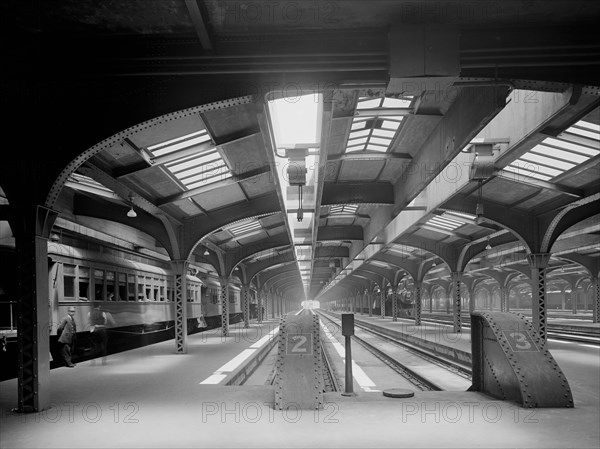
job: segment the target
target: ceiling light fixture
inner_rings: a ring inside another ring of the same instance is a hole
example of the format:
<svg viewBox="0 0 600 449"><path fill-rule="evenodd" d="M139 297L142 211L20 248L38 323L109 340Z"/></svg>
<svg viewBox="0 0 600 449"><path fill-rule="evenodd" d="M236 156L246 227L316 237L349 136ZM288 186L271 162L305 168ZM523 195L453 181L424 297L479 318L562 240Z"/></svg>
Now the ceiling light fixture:
<svg viewBox="0 0 600 449"><path fill-rule="evenodd" d="M492 248L492 246L490 244L490 239L488 236L487 240L487 244L485 248L487 250L491 250Z"/></svg>
<svg viewBox="0 0 600 449"><path fill-rule="evenodd" d="M205 249L204 253L203 254L204 256L208 256L210 254L208 250L209 249Z"/></svg>
<svg viewBox="0 0 600 449"><path fill-rule="evenodd" d="M130 210L127 213L127 217L133 218L137 217L137 213L135 211L133 207L133 198L131 194L129 197L130 206Z"/></svg>

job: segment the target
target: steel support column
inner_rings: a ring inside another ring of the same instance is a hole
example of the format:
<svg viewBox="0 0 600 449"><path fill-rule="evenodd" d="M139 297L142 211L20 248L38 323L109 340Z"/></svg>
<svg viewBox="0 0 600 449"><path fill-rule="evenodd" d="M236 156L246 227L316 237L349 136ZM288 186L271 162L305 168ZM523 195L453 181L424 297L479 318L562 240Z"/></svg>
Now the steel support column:
<svg viewBox="0 0 600 449"><path fill-rule="evenodd" d="M502 286L500 288L501 301L500 308L501 312L508 312L508 287Z"/></svg>
<svg viewBox="0 0 600 449"><path fill-rule="evenodd" d="M546 270L551 255L547 253L528 254L528 259L531 269L532 310L533 323L540 339L545 343L547 339L547 330L546 326L547 318L546 291Z"/></svg>
<svg viewBox="0 0 600 449"><path fill-rule="evenodd" d="M469 311L470 313L474 312L475 308L476 308L475 299L475 288L469 288Z"/></svg>
<svg viewBox="0 0 600 449"><path fill-rule="evenodd" d="M381 318L384 319L385 319L385 307L386 297L387 293L382 288L380 295L380 310Z"/></svg>
<svg viewBox="0 0 600 449"><path fill-rule="evenodd" d="M174 316L176 353L183 354L187 353L187 280L188 260L180 260L178 261L172 261L172 265L174 272Z"/></svg>
<svg viewBox="0 0 600 449"><path fill-rule="evenodd" d="M421 325L422 300L422 282L417 281L414 286L415 290L415 320L414 324L418 326Z"/></svg>
<svg viewBox="0 0 600 449"><path fill-rule="evenodd" d="M598 324L600 317L600 282L598 276L594 276L592 280L593 309L593 322Z"/></svg>
<svg viewBox="0 0 600 449"><path fill-rule="evenodd" d="M242 287L242 306L243 316L244 328L249 328L250 312L250 286L245 283Z"/></svg>
<svg viewBox="0 0 600 449"><path fill-rule="evenodd" d="M221 286L220 301L221 302L222 334L223 337L229 337L229 291L228 287L229 279L227 276L224 276L219 278Z"/></svg>
<svg viewBox="0 0 600 449"><path fill-rule="evenodd" d="M368 292L367 295L368 305L368 309L369 317L372 317L373 315L373 296L371 292Z"/></svg>
<svg viewBox="0 0 600 449"><path fill-rule="evenodd" d="M259 324L262 323L263 319L263 292L257 290L256 294L257 304L257 321ZM265 305L265 313L264 317L266 320L266 309L267 301L264 301Z"/></svg>
<svg viewBox="0 0 600 449"><path fill-rule="evenodd" d="M454 294L453 303L453 322L454 332L461 333L462 308L461 299L461 272L452 272L451 277L453 285Z"/></svg>
<svg viewBox="0 0 600 449"><path fill-rule="evenodd" d="M41 206L33 206L22 212L21 219L11 221L11 227L15 238L17 270L17 290L18 294L17 315L17 349L18 401L16 411L24 413L41 411L49 407L50 359L50 351L49 338L51 329L49 325L48 256L47 252L49 232L57 216L56 212Z"/></svg>
<svg viewBox="0 0 600 449"><path fill-rule="evenodd" d="M392 320L396 322L398 318L397 295L395 287L392 291Z"/></svg>

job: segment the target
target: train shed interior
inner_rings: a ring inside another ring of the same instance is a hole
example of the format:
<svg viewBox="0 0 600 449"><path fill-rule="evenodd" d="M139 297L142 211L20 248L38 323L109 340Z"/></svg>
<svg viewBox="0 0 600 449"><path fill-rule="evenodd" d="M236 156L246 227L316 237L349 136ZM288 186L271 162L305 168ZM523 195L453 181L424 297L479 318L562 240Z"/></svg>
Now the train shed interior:
<svg viewBox="0 0 600 449"><path fill-rule="evenodd" d="M3 49L8 61L1 85L9 121L0 174L0 315L7 372L2 374L2 417L11 424L10 443L23 448L41 441L22 439L14 414L40 414L68 388L58 377L58 325L72 306L84 342L93 341L85 320L98 303L110 316L110 340L120 364L95 374L100 385L114 378L128 386L128 376L149 369L162 384L169 381L158 371L179 365L190 375L181 384L205 377L234 382L222 368L238 348L270 360L260 346L214 348L249 329L278 330L287 339L290 316L301 308L356 315L362 326L373 326L372 317L392 323L391 332L408 333L430 328L425 319L440 319L458 340L440 351L455 351L461 363L479 350L477 332L495 331L504 318L494 312L525 317L529 339L512 343L537 347L549 367L556 359L565 372L566 398L575 397L575 436L546 441L550 444L596 445L599 433L586 430L600 414L594 384L587 376L597 373L597 349L576 356L548 344L549 334L583 329L595 338L600 330L600 39L596 31L600 4L593 1L351 1L129 0L99 4L92 1L3 2ZM360 397L340 400L349 439L363 404L374 423L395 406ZM534 433L517 421L493 428L497 435L522 432L526 447L535 447ZM191 396L215 398L228 387L194 383ZM486 399L483 389L442 397L443 404ZM263 400L273 387L230 387L250 405L253 391ZM169 409L185 398L185 388L164 387ZM542 431L550 435L561 412L544 410ZM418 440L418 431L410 436L411 445L455 447L450 441ZM393 445L391 431L372 439L374 445ZM195 355L209 358L202 372L189 362ZM484 418L459 429L489 429ZM585 357L586 374L578 373L576 357ZM288 419L269 427L279 436ZM321 429L305 444L318 447ZM283 437L255 441L272 447ZM220 445L212 435L199 446ZM481 444L483 436L472 435L468 445ZM193 447L193 431L180 442ZM206 413L187 402L188 413ZM312 428L304 419L294 432ZM417 399L435 402L433 391ZM355 434L355 446L369 442ZM79 361L93 360L83 349ZM256 445L235 439L235 445Z"/></svg>

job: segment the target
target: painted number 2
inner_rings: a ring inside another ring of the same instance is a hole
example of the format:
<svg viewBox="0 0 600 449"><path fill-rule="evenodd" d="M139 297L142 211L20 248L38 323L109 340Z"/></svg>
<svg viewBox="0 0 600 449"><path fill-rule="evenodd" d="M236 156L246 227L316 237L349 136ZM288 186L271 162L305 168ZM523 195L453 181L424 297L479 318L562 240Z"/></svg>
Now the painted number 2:
<svg viewBox="0 0 600 449"><path fill-rule="evenodd" d="M297 341L297 343L292 347L291 352L294 353L305 353L307 352L307 348L302 346L306 343L307 339L305 336L301 335L296 335L291 337L292 341Z"/></svg>
<svg viewBox="0 0 600 449"><path fill-rule="evenodd" d="M287 339L286 350L287 354L296 355L302 355L311 354L313 350L312 347L312 334L295 334L293 335L288 335Z"/></svg>

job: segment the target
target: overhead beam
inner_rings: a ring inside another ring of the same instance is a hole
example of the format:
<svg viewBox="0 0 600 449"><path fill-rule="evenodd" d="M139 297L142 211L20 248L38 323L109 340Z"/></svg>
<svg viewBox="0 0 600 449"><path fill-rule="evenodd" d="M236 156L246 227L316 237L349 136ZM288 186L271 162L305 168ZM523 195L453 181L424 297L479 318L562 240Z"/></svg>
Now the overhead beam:
<svg viewBox="0 0 600 449"><path fill-rule="evenodd" d="M516 173L505 170L496 170L493 175L502 179L543 189L565 194L578 199L583 197L584 193L582 190L551 182L524 175L520 173Z"/></svg>
<svg viewBox="0 0 600 449"><path fill-rule="evenodd" d="M157 202L157 206L164 206L179 201L199 195L215 191L234 184L237 184L243 181L254 179L266 173L270 173L271 169L269 166L262 166L238 175L234 175L230 178L225 179L214 183L195 188L179 194L168 197Z"/></svg>
<svg viewBox="0 0 600 449"><path fill-rule="evenodd" d="M394 194L392 184L388 183L324 183L321 205L354 204L368 203L371 204L394 204Z"/></svg>
<svg viewBox="0 0 600 449"><path fill-rule="evenodd" d="M323 227L319 227L318 232L317 241L332 241L355 240L363 240L363 228L360 226L327 226Z"/></svg>
<svg viewBox="0 0 600 449"><path fill-rule="evenodd" d="M332 154L327 156L327 161L359 160L385 160L398 159L411 160L412 156L407 153L385 153L374 151L359 151L361 152L356 152L337 154Z"/></svg>
<svg viewBox="0 0 600 449"><path fill-rule="evenodd" d="M185 4L188 10L189 15L199 40L204 50L212 50L213 47L206 27L204 19L198 5L197 0L185 0Z"/></svg>
<svg viewBox="0 0 600 449"><path fill-rule="evenodd" d="M492 87L467 87L462 89L438 125L418 151L406 170L404 175L400 177L394 186L395 203L394 215L398 214L407 205L437 177L444 169L494 116L505 106L509 88L505 86L494 86Z"/></svg>

